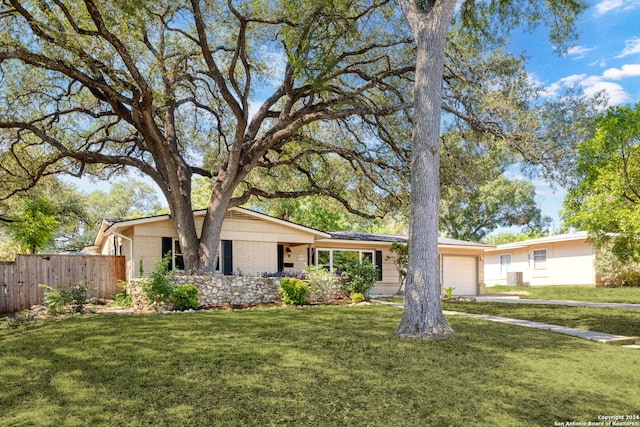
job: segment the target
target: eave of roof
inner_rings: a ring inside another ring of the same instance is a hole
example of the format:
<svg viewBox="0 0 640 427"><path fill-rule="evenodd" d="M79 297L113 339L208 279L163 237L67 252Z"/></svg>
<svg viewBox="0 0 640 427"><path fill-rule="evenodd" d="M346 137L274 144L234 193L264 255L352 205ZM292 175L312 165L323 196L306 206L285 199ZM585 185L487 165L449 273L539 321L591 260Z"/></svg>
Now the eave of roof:
<svg viewBox="0 0 640 427"><path fill-rule="evenodd" d="M547 244L552 243L574 241L585 241L589 237L587 232L576 232L572 233L561 234L539 238L526 240L517 242L498 245L494 247L486 250L489 251L495 251L513 249L519 249L528 247L534 245Z"/></svg>
<svg viewBox="0 0 640 427"><path fill-rule="evenodd" d="M269 216L249 209L237 207L233 207L227 211L236 212L293 228L328 239L330 236L328 233L308 227L288 221ZM132 219L114 220L103 220L103 226L105 223L109 224L104 230L101 228L98 234L102 231L103 235L107 235L119 228L134 226L158 221L170 219L172 215L166 214L152 216ZM193 210L193 216L204 216L207 209ZM96 241L99 240L97 236Z"/></svg>
<svg viewBox="0 0 640 427"><path fill-rule="evenodd" d="M408 237L395 235L386 235L367 233L348 231L343 231L339 232L328 232L331 236L331 240L335 240L356 242L387 243L392 243L396 242L405 244L408 243ZM449 246L473 248L493 248L493 246L478 243L442 237L438 237L438 246Z"/></svg>

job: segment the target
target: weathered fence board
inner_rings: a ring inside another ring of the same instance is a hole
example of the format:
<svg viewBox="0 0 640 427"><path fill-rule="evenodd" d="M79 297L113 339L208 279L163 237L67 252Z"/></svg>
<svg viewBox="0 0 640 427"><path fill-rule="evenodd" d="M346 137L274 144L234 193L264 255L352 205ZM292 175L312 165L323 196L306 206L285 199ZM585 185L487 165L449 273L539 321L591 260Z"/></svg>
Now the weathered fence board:
<svg viewBox="0 0 640 427"><path fill-rule="evenodd" d="M44 285L66 289L74 285L85 282L88 286L88 296L109 299L117 292L116 285L119 280L126 280L125 267L125 260L123 256L70 255L50 254L36 254L34 255L17 255L15 262L0 262L0 314L7 314L26 309L43 302L45 290L38 285Z"/></svg>

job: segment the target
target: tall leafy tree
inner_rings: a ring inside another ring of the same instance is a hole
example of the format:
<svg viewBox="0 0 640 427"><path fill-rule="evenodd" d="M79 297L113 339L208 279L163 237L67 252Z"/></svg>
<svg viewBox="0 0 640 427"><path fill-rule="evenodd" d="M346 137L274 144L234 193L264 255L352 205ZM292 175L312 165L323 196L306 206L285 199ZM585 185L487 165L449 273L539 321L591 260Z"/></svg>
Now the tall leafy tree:
<svg viewBox="0 0 640 427"><path fill-rule="evenodd" d="M579 145L577 165L575 172L576 183L571 187L565 200L563 216L566 224L589 232L597 246L601 247L610 242L609 250L623 261L640 260L640 104L633 106L623 106L613 107L596 120L596 132L594 137Z"/></svg>
<svg viewBox="0 0 640 427"><path fill-rule="evenodd" d="M441 201L441 227L447 236L457 239L480 242L491 232L500 227L522 226L525 232L532 231L539 231L546 226L549 221L547 217L543 217L535 199L535 187L531 182L520 180L513 181L501 176L467 192L459 191L451 193Z"/></svg>
<svg viewBox="0 0 640 427"><path fill-rule="evenodd" d="M350 209L357 210L341 191L355 189L363 198L380 193L358 189L338 180L318 179L318 166L327 155L351 165L385 192L387 172L402 166L396 155L400 148L381 138L369 138L384 130L386 122L410 106L411 83L413 76L412 43L391 0L345 2L336 0L291 2L254 1L240 3L196 0L169 2L101 2L93 0L38 2L7 0L0 7L0 62L4 79L0 95L0 143L14 167L3 167L1 172L7 180L27 187L47 174L64 173L80 176L89 173L105 178L126 168L138 169L156 182L166 198L176 226L187 270L213 271L224 212L230 207L245 203L252 195L263 197L296 197L319 194L334 197ZM212 182L202 234L198 236L192 214L191 179L199 174ZM293 172L305 179L303 188L263 188L259 176L269 174L285 179ZM334 140L326 140L325 135L341 135ZM389 25L395 31L381 31Z"/></svg>
<svg viewBox="0 0 640 427"><path fill-rule="evenodd" d="M437 243L438 233L438 213L440 200L439 165L440 109L442 102L442 85L445 39L454 14L457 0L400 0L400 5L410 28L417 46L417 54L414 89L414 125L412 138L411 209L408 274L405 289L405 305L402 319L396 333L402 337L444 337L454 333L441 309ZM462 2L460 11L461 29L468 29L478 34L477 40L492 38L491 31L496 35L495 22L507 29L522 23L533 24L547 14L551 23L551 39L560 43L572 34L574 17L586 7L582 1L537 1L533 0L513 1L498 0L485 2L470 0Z"/></svg>
<svg viewBox="0 0 640 427"><path fill-rule="evenodd" d="M43 197L25 198L22 203L22 208L20 214L11 219L9 223L9 229L13 239L25 248L32 254L36 253L54 238L59 223L54 214L54 209L51 201Z"/></svg>

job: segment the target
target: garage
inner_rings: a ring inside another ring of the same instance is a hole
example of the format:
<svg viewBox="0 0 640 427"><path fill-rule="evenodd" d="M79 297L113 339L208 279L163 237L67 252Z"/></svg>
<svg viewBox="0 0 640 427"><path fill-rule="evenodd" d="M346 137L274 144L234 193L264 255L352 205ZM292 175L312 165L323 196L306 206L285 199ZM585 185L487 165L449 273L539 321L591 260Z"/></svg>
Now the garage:
<svg viewBox="0 0 640 427"><path fill-rule="evenodd" d="M477 258L469 256L459 256L443 255L442 260L442 288L452 287L456 289L452 290L454 295L477 295L478 276L477 265Z"/></svg>

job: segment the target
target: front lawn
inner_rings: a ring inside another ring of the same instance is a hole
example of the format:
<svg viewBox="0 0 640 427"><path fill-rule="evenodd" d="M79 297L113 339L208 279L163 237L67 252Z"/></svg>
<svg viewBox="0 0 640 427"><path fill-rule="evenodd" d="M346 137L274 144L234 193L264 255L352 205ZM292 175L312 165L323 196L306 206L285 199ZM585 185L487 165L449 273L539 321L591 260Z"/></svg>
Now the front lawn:
<svg viewBox="0 0 640 427"><path fill-rule="evenodd" d="M640 304L640 287L623 287L619 288L587 286L487 286L486 291L487 295L508 293L520 295L521 299L565 300L574 301L604 302L621 303L633 303Z"/></svg>
<svg viewBox="0 0 640 427"><path fill-rule="evenodd" d="M450 339L435 341L398 340L393 333L401 318L401 310L390 306L278 308L167 315L123 316L111 315L87 316L37 323L26 328L0 329L0 425L321 425L425 426L432 425L501 425L538 426L570 421L580 422L597 421L599 415L640 414L640 389L635 385L640 373L638 351L594 343L549 332L467 318L449 318L457 333Z"/></svg>

